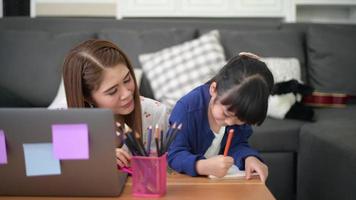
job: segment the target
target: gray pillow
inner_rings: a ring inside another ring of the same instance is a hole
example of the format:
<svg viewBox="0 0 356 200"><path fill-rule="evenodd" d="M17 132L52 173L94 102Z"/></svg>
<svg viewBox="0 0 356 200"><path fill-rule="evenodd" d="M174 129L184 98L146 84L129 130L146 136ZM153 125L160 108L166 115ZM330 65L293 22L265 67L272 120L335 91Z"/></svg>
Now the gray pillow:
<svg viewBox="0 0 356 200"><path fill-rule="evenodd" d="M146 53L154 52L164 48L172 46L190 40L194 39L198 32L194 29L180 29L173 28L169 29L164 29L142 30L127 30L111 29L100 31L97 38L108 40L113 42L121 48L128 56L132 64L136 68L142 68L140 63L138 59L138 55ZM143 74L141 83L140 88L140 94L146 97L154 98L153 92L145 74Z"/></svg>
<svg viewBox="0 0 356 200"><path fill-rule="evenodd" d="M61 69L65 56L72 47L85 40L90 38L93 34L83 33L72 33L54 34L42 31L0 31L0 59L1 63L0 84L1 87L5 88L15 95L25 100L34 106L43 107L47 107L56 94L60 81Z"/></svg>
<svg viewBox="0 0 356 200"><path fill-rule="evenodd" d="M293 57L298 59L301 64L302 81L306 81L305 57L303 49L303 39L302 34L295 32L279 30L271 30L249 31L242 31L220 30L221 42L224 48L227 60L233 56L238 54L238 52L247 51L255 53L262 57L286 57L290 58Z"/></svg>
<svg viewBox="0 0 356 200"><path fill-rule="evenodd" d="M355 56L356 48L356 28L351 28L336 26L319 25L317 26L310 27L307 32L307 48L309 64L308 71L311 85L318 91L325 92L335 92L356 95L356 60Z"/></svg>

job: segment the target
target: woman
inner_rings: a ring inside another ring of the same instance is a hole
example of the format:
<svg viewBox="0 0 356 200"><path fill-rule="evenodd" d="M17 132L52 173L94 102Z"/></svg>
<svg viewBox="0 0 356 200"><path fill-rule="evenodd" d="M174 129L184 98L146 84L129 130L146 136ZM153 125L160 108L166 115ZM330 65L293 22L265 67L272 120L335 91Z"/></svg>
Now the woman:
<svg viewBox="0 0 356 200"><path fill-rule="evenodd" d="M63 67L63 77L68 107L73 108L86 108L90 107L105 108L111 109L115 115L116 121L121 124L125 123L142 137L144 144L147 140L146 129L151 125L160 124L163 129L167 127L167 111L166 106L158 102L148 98L140 97L132 65L125 53L114 44L108 41L102 40L88 40L73 48L66 57ZM124 148L116 148L117 163L120 167L129 166L131 156L125 145Z"/></svg>

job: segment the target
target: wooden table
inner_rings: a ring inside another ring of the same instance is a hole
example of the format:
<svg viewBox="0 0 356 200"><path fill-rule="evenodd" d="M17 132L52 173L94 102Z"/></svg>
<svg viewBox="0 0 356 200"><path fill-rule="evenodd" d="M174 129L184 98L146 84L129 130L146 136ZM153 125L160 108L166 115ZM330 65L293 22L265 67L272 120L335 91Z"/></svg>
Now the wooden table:
<svg viewBox="0 0 356 200"><path fill-rule="evenodd" d="M204 200L215 199L213 200L221 199L225 200L229 199L258 200L273 200L275 199L268 189L259 179L255 178L251 180L214 180L203 177L191 177L176 173L168 175L167 191L166 195L156 199L166 200L164 199L173 200L183 200L187 199ZM145 198L133 197L131 194L131 187L132 185L131 178L129 178L120 197L108 198L101 197L97 198L86 198L78 197L72 198L50 197L0 197L0 200L62 200L66 199L85 200L83 199L100 200L123 199L125 200L136 199L147 199Z"/></svg>

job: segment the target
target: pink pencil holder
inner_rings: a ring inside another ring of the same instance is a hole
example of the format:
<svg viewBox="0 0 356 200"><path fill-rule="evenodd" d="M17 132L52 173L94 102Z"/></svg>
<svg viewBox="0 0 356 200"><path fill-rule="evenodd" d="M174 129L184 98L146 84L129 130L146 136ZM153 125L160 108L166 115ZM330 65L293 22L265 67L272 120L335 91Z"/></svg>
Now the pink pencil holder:
<svg viewBox="0 0 356 200"><path fill-rule="evenodd" d="M152 156L148 157L140 156L133 156L131 162L131 167L133 172L132 175L132 195L140 197L160 197L166 194L167 180L167 154L165 154L160 157L156 157Z"/></svg>

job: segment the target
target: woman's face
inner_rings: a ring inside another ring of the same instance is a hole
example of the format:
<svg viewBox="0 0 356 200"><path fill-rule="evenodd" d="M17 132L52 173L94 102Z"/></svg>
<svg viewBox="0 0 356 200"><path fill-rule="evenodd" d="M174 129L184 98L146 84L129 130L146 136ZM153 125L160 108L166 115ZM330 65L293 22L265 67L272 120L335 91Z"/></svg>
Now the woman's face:
<svg viewBox="0 0 356 200"><path fill-rule="evenodd" d="M135 106L134 103L134 98L135 86L134 81L129 70L127 66L123 64L119 64L114 67L110 68L105 68L103 74L103 78L99 87L96 91L91 91L91 96L92 100L97 107L102 108L107 108L112 110L116 114L121 115L125 115L129 114L133 111Z"/></svg>

